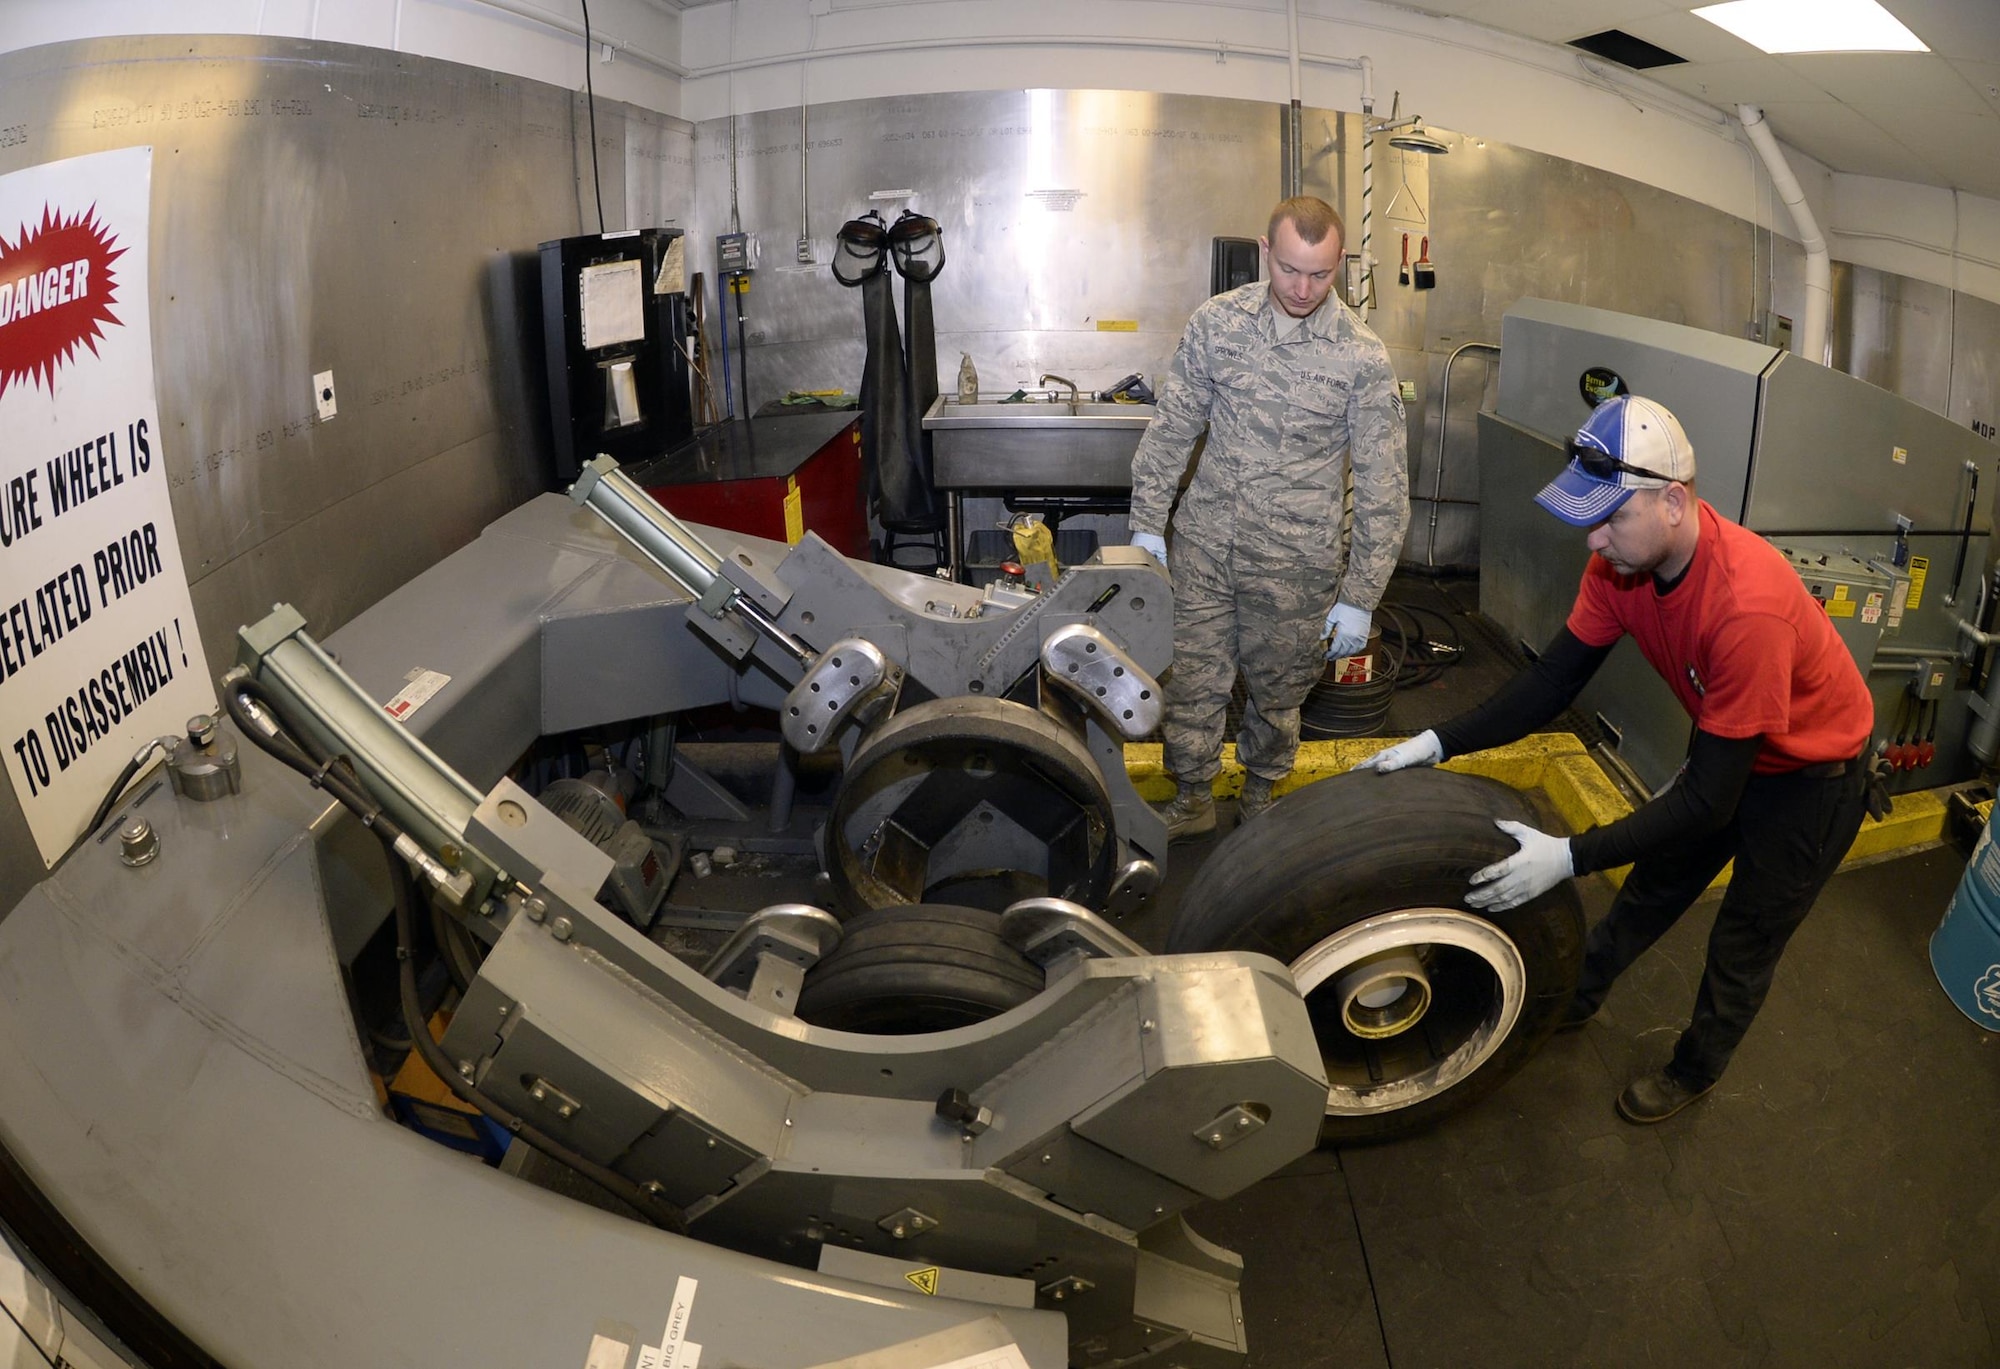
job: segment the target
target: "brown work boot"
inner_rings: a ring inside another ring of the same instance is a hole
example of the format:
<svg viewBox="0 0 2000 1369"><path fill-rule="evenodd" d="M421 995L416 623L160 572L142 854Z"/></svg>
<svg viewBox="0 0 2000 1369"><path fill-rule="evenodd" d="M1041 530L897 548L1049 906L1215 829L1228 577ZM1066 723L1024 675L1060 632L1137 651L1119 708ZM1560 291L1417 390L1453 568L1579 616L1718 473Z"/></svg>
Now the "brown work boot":
<svg viewBox="0 0 2000 1369"><path fill-rule="evenodd" d="M1239 823L1251 820L1272 806L1274 802L1274 781L1254 774L1247 774L1238 806Z"/></svg>
<svg viewBox="0 0 2000 1369"><path fill-rule="evenodd" d="M1166 823L1170 843L1213 832L1216 827L1216 815L1210 787L1207 783L1190 784L1182 783L1171 803L1155 808Z"/></svg>

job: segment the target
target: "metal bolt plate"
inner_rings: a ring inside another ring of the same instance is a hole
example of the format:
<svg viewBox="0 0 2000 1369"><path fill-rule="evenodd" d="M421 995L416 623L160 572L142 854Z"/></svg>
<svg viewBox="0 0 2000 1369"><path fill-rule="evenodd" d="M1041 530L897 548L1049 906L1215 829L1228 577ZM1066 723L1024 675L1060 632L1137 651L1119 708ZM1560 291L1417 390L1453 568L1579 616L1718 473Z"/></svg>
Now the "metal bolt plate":
<svg viewBox="0 0 2000 1369"><path fill-rule="evenodd" d="M927 1233L939 1227L939 1220L913 1208L904 1208L879 1220L877 1226L898 1240Z"/></svg>
<svg viewBox="0 0 2000 1369"><path fill-rule="evenodd" d="M1204 1144L1217 1151L1224 1150L1262 1129L1268 1119L1269 1109L1257 1103L1242 1103L1225 1110L1209 1123L1195 1130L1193 1136Z"/></svg>

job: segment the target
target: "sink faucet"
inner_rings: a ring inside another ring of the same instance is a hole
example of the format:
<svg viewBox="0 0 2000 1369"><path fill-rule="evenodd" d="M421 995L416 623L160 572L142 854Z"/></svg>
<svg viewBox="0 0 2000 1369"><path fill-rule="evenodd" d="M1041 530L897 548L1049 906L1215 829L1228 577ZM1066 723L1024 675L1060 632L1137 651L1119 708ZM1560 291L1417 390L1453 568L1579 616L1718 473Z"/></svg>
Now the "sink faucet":
<svg viewBox="0 0 2000 1369"><path fill-rule="evenodd" d="M1051 380L1068 387L1069 393L1069 402L1073 405L1078 402L1079 396L1077 383L1067 378L1053 374L1043 374L1036 383L1041 387L1046 387Z"/></svg>

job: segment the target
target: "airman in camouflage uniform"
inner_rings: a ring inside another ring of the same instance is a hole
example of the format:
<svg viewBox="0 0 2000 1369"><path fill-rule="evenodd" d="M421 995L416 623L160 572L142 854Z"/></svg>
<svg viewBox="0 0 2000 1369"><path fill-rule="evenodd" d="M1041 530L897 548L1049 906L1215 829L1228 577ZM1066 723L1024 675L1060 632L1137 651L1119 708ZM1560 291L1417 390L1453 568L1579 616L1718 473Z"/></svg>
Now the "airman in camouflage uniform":
<svg viewBox="0 0 2000 1369"><path fill-rule="evenodd" d="M1199 435L1209 433L1194 476L1173 513L1174 661L1165 685L1164 761L1181 788L1166 817L1175 837L1214 829L1210 785L1218 773L1228 701L1239 667L1250 692L1237 752L1246 770L1245 817L1270 803L1272 785L1292 769L1300 733L1299 707L1322 671L1322 622L1367 625L1394 568L1408 520L1404 414L1385 347L1330 289L1342 248L1339 219L1322 201L1302 198L1278 205L1265 246L1268 279L1209 299L1192 315L1133 463L1131 521L1134 542L1159 555L1174 497ZM1342 531L1343 495L1350 471L1354 488L1351 548Z"/></svg>

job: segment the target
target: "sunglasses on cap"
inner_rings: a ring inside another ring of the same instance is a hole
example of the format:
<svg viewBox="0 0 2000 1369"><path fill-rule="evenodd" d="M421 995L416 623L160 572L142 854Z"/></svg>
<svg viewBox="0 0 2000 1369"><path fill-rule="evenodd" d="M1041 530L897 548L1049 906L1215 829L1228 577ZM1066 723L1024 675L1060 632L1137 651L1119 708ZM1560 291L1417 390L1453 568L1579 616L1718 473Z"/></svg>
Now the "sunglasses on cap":
<svg viewBox="0 0 2000 1369"><path fill-rule="evenodd" d="M1567 448L1569 457L1586 473L1596 478L1609 481L1621 473L1673 483L1673 478L1658 472L1628 464L1596 448L1582 444L1572 437Z"/></svg>

